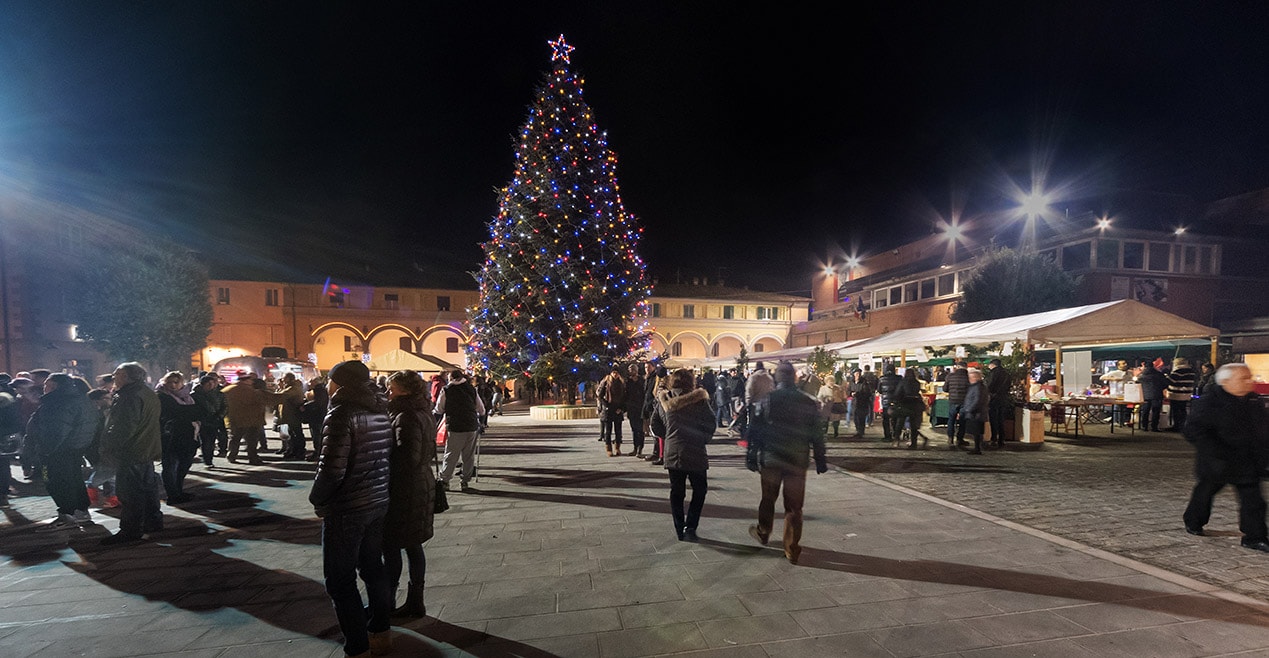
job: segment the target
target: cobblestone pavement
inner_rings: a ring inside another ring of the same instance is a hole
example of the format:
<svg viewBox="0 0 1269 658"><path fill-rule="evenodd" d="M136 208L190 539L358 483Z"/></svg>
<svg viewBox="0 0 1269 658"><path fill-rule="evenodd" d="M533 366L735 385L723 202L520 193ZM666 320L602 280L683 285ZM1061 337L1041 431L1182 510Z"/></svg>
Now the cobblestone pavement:
<svg viewBox="0 0 1269 658"><path fill-rule="evenodd" d="M890 482L952 502L1269 602L1269 556L1240 547L1236 498L1229 487L1217 496L1205 538L1185 534L1181 518L1193 484L1193 448L1176 432L1109 433L1107 426L1092 426L1088 437L1049 437L1041 449L1032 452L1012 443L1004 452L988 451L979 457L948 449L944 427L922 430L930 438L929 449L913 451L892 448L881 440L879 427L870 429L863 440L830 440L830 460L849 471Z"/></svg>

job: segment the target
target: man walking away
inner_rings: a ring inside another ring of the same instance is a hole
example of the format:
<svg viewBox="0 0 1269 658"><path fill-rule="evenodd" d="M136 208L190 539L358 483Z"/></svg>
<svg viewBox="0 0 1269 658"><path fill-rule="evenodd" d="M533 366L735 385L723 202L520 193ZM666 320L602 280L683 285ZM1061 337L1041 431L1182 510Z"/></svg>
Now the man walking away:
<svg viewBox="0 0 1269 658"><path fill-rule="evenodd" d="M447 431L447 435L440 476L443 485L447 490L457 464L461 458L461 491L469 491L469 481L475 474L475 454L480 426L480 417L484 415L484 408L475 388L461 370L450 371L449 382L439 393L434 411L437 416L443 416Z"/></svg>
<svg viewBox="0 0 1269 658"><path fill-rule="evenodd" d="M894 399L894 394L902 378L897 375L893 364L886 363L884 373L878 380L877 393L880 397L881 416L883 425L884 439L887 443L895 441L893 437L893 420L891 412L891 404Z"/></svg>
<svg viewBox="0 0 1269 658"><path fill-rule="evenodd" d="M760 472L762 493L758 511L758 524L750 527L749 532L760 544L766 545L773 527L775 501L782 489L785 513L783 536L784 554L791 564L797 564L801 553L800 538L802 533L806 475L810 460L808 454L813 451L817 475L827 471L825 442L820 430L818 402L797 388L797 373L791 364L782 361L776 368L776 389L770 393L764 407L751 426L747 462L748 469Z"/></svg>
<svg viewBox="0 0 1269 658"><path fill-rule="evenodd" d="M948 374L943 390L948 393L948 411L947 432L949 448L964 445L965 425L961 422L959 413L969 385L965 362L957 360L952 371Z"/></svg>
<svg viewBox="0 0 1269 658"><path fill-rule="evenodd" d="M1199 399L1183 430L1185 438L1196 447L1195 471L1197 482L1183 516L1186 532L1201 536L1209 519L1214 495L1227 484L1234 484L1239 500L1239 526L1242 533L1241 546L1269 553L1269 534L1266 527L1266 505L1260 486L1260 480L1269 462L1269 416L1261 399L1255 392L1250 369L1245 364L1231 363L1220 367L1215 374L1216 386L1212 393Z"/></svg>
<svg viewBox="0 0 1269 658"><path fill-rule="evenodd" d="M140 541L145 533L163 530L163 520L159 505L158 477L153 464L162 457L160 417L160 403L156 393L146 385L146 371L139 363L130 362L119 365L113 373L115 390L101 447L102 459L116 466L116 492L120 505L119 532L100 541L102 545L119 545Z"/></svg>
<svg viewBox="0 0 1269 658"><path fill-rule="evenodd" d="M384 655L390 651L390 617L394 603L383 562L382 549L384 522L389 500L389 460L393 439L391 423L383 400L376 393L367 367L359 361L347 361L334 365L329 374L330 408L323 424L322 450L309 500L322 522L323 571L326 590L332 601L348 656ZM369 606L365 608L356 581L359 574L366 587Z"/></svg>

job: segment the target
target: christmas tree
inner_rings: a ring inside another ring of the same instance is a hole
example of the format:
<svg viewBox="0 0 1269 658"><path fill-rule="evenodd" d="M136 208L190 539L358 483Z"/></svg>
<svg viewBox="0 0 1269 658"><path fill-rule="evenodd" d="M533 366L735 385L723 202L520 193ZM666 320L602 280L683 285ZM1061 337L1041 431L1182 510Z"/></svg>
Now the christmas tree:
<svg viewBox="0 0 1269 658"><path fill-rule="evenodd" d="M637 249L642 230L624 207L619 192L615 157L583 98L583 80L569 68L571 47L561 37L551 44L553 71L544 78L519 137L512 181L500 192L499 213L489 224L490 240L482 245L487 259L477 276L481 303L469 311L472 355L488 370L502 375L552 378L566 384L589 378L646 345L646 301L650 290Z"/></svg>

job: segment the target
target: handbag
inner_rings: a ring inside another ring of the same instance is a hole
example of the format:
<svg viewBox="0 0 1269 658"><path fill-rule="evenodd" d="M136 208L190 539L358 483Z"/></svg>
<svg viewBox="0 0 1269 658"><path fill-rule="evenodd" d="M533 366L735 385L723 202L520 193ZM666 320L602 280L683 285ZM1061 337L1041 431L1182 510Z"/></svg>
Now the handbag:
<svg viewBox="0 0 1269 658"><path fill-rule="evenodd" d="M434 464L436 468L437 477L435 481L435 489L433 509L434 514L443 513L449 509L449 504L447 498L446 490L443 483L440 478L440 466L439 462L434 460Z"/></svg>
<svg viewBox="0 0 1269 658"><path fill-rule="evenodd" d="M6 457L18 455L21 451L23 442L23 438L21 434L17 433L11 433L11 434L0 436L0 456Z"/></svg>
<svg viewBox="0 0 1269 658"><path fill-rule="evenodd" d="M835 402L837 401L831 403L830 410L832 414L838 415L842 415L846 414L847 410L847 405L843 402Z"/></svg>

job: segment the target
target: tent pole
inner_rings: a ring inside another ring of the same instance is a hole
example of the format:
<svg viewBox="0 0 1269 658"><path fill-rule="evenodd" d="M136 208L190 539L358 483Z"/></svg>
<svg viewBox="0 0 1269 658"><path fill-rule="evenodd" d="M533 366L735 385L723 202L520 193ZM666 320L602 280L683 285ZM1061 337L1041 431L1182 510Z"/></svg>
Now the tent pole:
<svg viewBox="0 0 1269 658"><path fill-rule="evenodd" d="M1218 346L1219 336L1212 336L1210 339L1211 343L1210 354L1210 361L1214 368L1215 367L1218 359Z"/></svg>
<svg viewBox="0 0 1269 658"><path fill-rule="evenodd" d="M1063 395L1062 355L1062 347L1058 344L1055 348L1055 393L1059 398Z"/></svg>
<svg viewBox="0 0 1269 658"><path fill-rule="evenodd" d="M901 350L900 355L900 360L901 368L906 369L906 350Z"/></svg>

